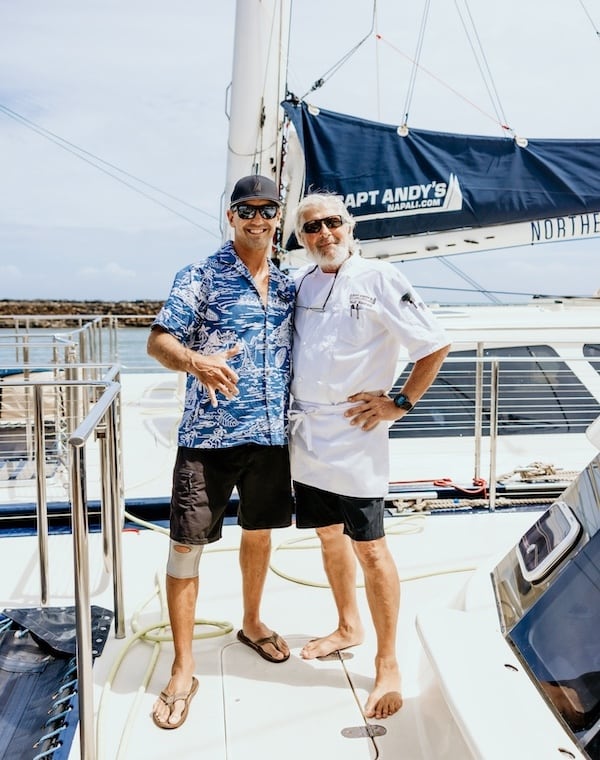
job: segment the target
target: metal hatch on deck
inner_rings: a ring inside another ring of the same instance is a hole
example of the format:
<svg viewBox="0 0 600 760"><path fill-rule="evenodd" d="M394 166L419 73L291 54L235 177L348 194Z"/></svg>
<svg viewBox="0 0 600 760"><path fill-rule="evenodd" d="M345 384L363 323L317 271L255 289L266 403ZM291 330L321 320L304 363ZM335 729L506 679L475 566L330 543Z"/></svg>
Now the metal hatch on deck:
<svg viewBox="0 0 600 760"><path fill-rule="evenodd" d="M591 760L600 760L600 645L598 635L600 628L600 455L597 455L579 476L494 569L492 578L503 634L540 692L577 743Z"/></svg>

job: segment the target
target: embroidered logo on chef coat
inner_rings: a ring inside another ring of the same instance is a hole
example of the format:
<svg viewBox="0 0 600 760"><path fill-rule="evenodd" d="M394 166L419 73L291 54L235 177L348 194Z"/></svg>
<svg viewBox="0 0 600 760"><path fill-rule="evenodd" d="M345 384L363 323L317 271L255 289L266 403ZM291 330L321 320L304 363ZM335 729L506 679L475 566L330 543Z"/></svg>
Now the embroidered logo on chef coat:
<svg viewBox="0 0 600 760"><path fill-rule="evenodd" d="M349 301L350 317L351 317L359 320L361 312L372 310L376 303L377 298L366 294L351 292L349 295Z"/></svg>

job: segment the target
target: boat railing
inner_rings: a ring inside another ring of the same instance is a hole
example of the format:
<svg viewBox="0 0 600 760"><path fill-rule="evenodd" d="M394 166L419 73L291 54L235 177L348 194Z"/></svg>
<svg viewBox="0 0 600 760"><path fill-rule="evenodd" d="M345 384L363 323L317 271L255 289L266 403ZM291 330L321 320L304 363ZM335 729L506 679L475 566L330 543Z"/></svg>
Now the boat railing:
<svg viewBox="0 0 600 760"><path fill-rule="evenodd" d="M87 445L95 438L99 444L103 543L105 560L109 561L112 571L115 623L115 636L122 639L125 635L121 537L124 510L120 460L120 384L118 380L118 367L114 366L107 375L102 393L87 415L69 437L70 457L70 484L74 562L79 711L80 717L80 750L82 760L95 760L93 685L92 665L93 661L89 574L87 492Z"/></svg>
<svg viewBox="0 0 600 760"><path fill-rule="evenodd" d="M486 482L485 496L489 509L495 509L498 482L507 476L499 471L499 462L506 462L509 448L528 450L548 450L547 441L552 439L569 448L575 440L585 440L587 428L600 416L600 361L596 354L585 356L571 345L562 347L554 343L551 351L541 355L496 355L496 348L482 345L464 352L457 350L446 359L432 386L411 412L389 428L391 440L398 439L398 444L393 444L395 451L408 450L413 442L415 451L422 451L422 444L437 438L439 445L427 448L429 467L435 451L445 450L444 467L448 464L447 449L441 444L445 440L451 441L457 462L460 454L461 476L465 476L465 464L471 455L473 482ZM405 383L413 365L406 363L402 368L393 390L397 392ZM394 493L410 489L410 481L392 483ZM559 436L570 436L570 443ZM528 437L527 447L521 443ZM554 456L561 454L555 447Z"/></svg>
<svg viewBox="0 0 600 760"><path fill-rule="evenodd" d="M92 647L88 542L90 510L89 486L91 457L95 455L98 486L104 567L111 570L113 588L115 636L122 639L125 635L121 541L124 513L124 497L122 471L121 385L118 365L108 366L86 365L85 370L100 379L73 379L70 372L85 369L80 365L70 365L55 378L41 378L32 372L27 379L6 379L3 388L17 388L30 397L30 403L23 405L22 412L32 414L32 447L27 453L35 467L36 498L35 509L39 563L41 604L46 605L50 598L48 562L49 558L49 535L47 486L49 461L46 434L48 427L48 407L45 401L49 393L61 398L87 398L85 406L77 402L59 404L62 415L54 420L53 431L59 431L64 447L64 468L67 472L66 484L70 503L70 519L73 544L74 593L76 612L76 628L81 757L90 760L95 757L93 718L92 675L93 653Z"/></svg>
<svg viewBox="0 0 600 760"><path fill-rule="evenodd" d="M3 357L13 355L11 363L29 366L50 361L53 365L71 363L87 364L89 362L98 364L114 360L117 354L117 337L118 319L112 316L84 315L10 315L2 316L2 325L10 325L0 336L0 347Z"/></svg>
<svg viewBox="0 0 600 760"><path fill-rule="evenodd" d="M17 315L2 317L2 324L11 324L0 333L0 377L2 392L0 399L0 428L4 428L3 445L11 437L5 430L13 428L13 439L19 438L14 429L22 425L22 443L26 460L33 462L34 420L33 394L26 389L31 378L41 380L49 378L67 380L67 384L55 385L44 393L43 419L45 425L55 425L57 447L61 445L58 421L80 419L89 412L91 396L81 383L86 380L92 381L100 379L107 364L115 363L117 358L117 321L111 317L98 317L82 315L52 315L47 316ZM11 446L15 455L16 441L12 440ZM23 381L21 385L8 380Z"/></svg>
<svg viewBox="0 0 600 760"><path fill-rule="evenodd" d="M600 360L594 355L587 357L573 350L573 344L553 344L551 353L541 355L496 355L496 347L486 343L464 351L459 344L446 360L433 385L412 411L390 429L390 436L401 438L405 448L411 440L446 437L460 442L462 458L460 477L464 478L466 457L471 456L473 480L487 479L493 509L498 474L497 453L515 436L539 436L540 440L558 434L582 434L600 414ZM35 456L35 442L44 427L47 464L46 479L53 476L55 492L65 467L68 437L96 400L94 383L101 380L107 365L65 363L61 354L58 362L41 367L29 364L2 368L0 382L0 479L15 481L35 475L35 467L45 459ZM408 362L398 378L396 389L401 387L410 369ZM40 384L37 411L34 415L34 385ZM14 489L9 496L15 501ZM172 414L179 414L179 406Z"/></svg>
<svg viewBox="0 0 600 760"><path fill-rule="evenodd" d="M517 357L484 358L481 345L476 367L475 392L474 481L481 480L484 442L484 419L489 415L487 430L489 445L489 476L488 497L490 510L495 509L498 483L497 459L498 439L502 427L514 425L518 415L528 415L522 422L533 427L542 423L548 424L550 430L558 414L562 418L555 429L563 428L564 432L585 432L600 413L600 376L587 360L579 356L552 358L547 361L536 360L527 362L529 371L523 372L521 359ZM580 380L587 370L592 370L585 384Z"/></svg>

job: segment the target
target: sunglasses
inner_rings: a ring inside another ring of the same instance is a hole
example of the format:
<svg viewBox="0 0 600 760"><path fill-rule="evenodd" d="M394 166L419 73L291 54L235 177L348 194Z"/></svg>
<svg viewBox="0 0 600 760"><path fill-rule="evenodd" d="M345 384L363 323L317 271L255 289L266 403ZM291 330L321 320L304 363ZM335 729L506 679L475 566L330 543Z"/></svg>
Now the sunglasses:
<svg viewBox="0 0 600 760"><path fill-rule="evenodd" d="M336 216L331 216L321 219L317 219L308 221L303 224L302 229L303 233L314 234L320 232L324 223L327 229L336 229L343 225L344 221L340 215L334 215Z"/></svg>
<svg viewBox="0 0 600 760"><path fill-rule="evenodd" d="M239 217L246 220L253 219L258 211L263 219L268 220L274 219L280 208L276 205L266 205L256 206L248 204L239 204L232 207L232 211L237 212Z"/></svg>

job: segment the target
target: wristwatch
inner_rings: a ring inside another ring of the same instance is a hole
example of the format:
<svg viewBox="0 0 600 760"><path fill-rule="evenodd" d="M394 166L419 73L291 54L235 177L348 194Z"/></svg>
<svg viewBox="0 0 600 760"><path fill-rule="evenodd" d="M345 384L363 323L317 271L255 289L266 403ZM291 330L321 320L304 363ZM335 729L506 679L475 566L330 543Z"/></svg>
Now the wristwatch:
<svg viewBox="0 0 600 760"><path fill-rule="evenodd" d="M392 398L395 406L406 411L410 411L413 407L413 405L408 398L402 391Z"/></svg>

